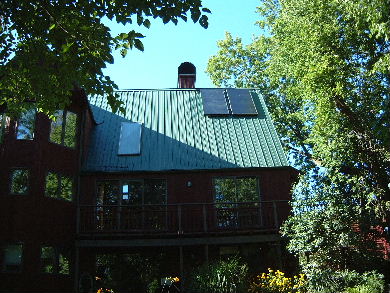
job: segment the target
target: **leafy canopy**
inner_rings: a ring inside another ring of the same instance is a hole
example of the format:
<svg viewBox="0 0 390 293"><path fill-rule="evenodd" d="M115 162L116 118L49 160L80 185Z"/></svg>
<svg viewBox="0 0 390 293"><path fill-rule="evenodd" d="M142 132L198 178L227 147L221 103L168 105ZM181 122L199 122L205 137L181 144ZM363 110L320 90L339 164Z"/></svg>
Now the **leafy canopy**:
<svg viewBox="0 0 390 293"><path fill-rule="evenodd" d="M134 48L144 51L142 40L144 36L133 29L115 36L111 35L109 28L101 22L104 17L122 24L135 24L149 28L153 19L159 18L165 23L172 22L177 24L180 19L186 21L188 11L193 22L197 22L206 29L208 25L207 8L203 8L201 0L185 0L117 1L57 0L31 1L1 0L0 5L0 108L7 106L9 113L19 113L26 109L26 101L36 101L37 108L44 112L51 114L59 108L64 108L69 102L70 91L75 88L82 88L89 94L106 94L111 107L116 112L122 104L116 99L114 91L117 87L110 77L103 75L102 70L109 63L113 63L112 51L118 48L124 57L128 50Z"/></svg>
<svg viewBox="0 0 390 293"><path fill-rule="evenodd" d="M261 16L258 25L265 29L265 34L255 38L251 44L245 46L239 38L234 38L227 32L225 40L218 42L219 52L210 58L207 71L216 85L261 88L266 99L285 148L291 161L301 172L300 179L294 190L293 204L295 215L288 220L283 231L290 239L289 249L294 253L307 256L306 267L326 267L340 268L348 265L351 255L345 250L354 250L358 254L363 251L359 245L364 245L363 236L351 228L353 224L359 224L362 229L369 229L370 224L389 215L390 183L390 103L390 3L386 0L263 0L258 10Z"/></svg>

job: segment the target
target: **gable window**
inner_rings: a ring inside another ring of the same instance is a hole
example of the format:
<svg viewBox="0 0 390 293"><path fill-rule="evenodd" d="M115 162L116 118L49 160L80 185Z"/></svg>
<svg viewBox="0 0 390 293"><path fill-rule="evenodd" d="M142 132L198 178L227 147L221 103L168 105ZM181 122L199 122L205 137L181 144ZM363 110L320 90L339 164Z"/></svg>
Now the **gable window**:
<svg viewBox="0 0 390 293"><path fill-rule="evenodd" d="M236 229L255 226L259 225L259 208L257 203L260 199L258 183L258 177L221 177L213 179L216 213L216 223L218 228L232 228Z"/></svg>
<svg viewBox="0 0 390 293"><path fill-rule="evenodd" d="M27 140L32 140L34 137L35 120L36 114L36 110L34 109L30 109L22 114L17 121L16 138L20 140L22 139Z"/></svg>
<svg viewBox="0 0 390 293"><path fill-rule="evenodd" d="M9 244L11 245L6 245L3 249L3 271L6 272L20 272L22 267L23 244Z"/></svg>
<svg viewBox="0 0 390 293"><path fill-rule="evenodd" d="M18 195L24 195L28 193L29 174L29 170L25 169L16 169L11 171L11 188L10 190L11 194Z"/></svg>
<svg viewBox="0 0 390 293"><path fill-rule="evenodd" d="M54 274L63 274L68 275L70 272L70 256L69 251L65 249L61 249L57 247L49 246L42 246L41 249L41 271L45 273Z"/></svg>
<svg viewBox="0 0 390 293"><path fill-rule="evenodd" d="M51 122L50 141L57 144L72 148L75 148L76 143L77 123L77 114L66 110L58 110L54 115L56 120Z"/></svg>
<svg viewBox="0 0 390 293"><path fill-rule="evenodd" d="M64 176L56 173L50 172L49 172L46 177L45 194L46 196L54 198L61 199L68 201L72 201L73 197L73 180L69 177Z"/></svg>

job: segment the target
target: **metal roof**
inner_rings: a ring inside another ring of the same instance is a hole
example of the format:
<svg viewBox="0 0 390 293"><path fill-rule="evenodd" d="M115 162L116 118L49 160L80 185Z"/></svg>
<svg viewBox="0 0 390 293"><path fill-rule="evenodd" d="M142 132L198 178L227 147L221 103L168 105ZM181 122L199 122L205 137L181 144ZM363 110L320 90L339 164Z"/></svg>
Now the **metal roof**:
<svg viewBox="0 0 390 293"><path fill-rule="evenodd" d="M126 115L111 113L105 96L98 96L90 97L91 110L98 125L93 127L87 158L83 167L83 171L104 171L109 172L183 170L222 169L231 168L272 167L288 166L287 160L267 109L263 98L258 90L250 89L258 114L254 116L225 116L221 117L204 115L201 94L198 89L169 89L167 90L126 90L118 92L126 110ZM121 122L142 122L141 154L134 156L118 156L118 147L121 128Z"/></svg>

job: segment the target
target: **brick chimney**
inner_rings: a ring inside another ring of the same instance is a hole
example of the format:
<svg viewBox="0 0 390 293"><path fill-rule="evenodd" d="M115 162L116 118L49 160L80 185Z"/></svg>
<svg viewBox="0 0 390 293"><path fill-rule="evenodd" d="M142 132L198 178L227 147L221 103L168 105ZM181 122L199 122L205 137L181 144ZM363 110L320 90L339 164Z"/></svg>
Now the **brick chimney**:
<svg viewBox="0 0 390 293"><path fill-rule="evenodd" d="M196 68L192 63L188 62L183 62L178 68L178 88L195 88L196 76Z"/></svg>

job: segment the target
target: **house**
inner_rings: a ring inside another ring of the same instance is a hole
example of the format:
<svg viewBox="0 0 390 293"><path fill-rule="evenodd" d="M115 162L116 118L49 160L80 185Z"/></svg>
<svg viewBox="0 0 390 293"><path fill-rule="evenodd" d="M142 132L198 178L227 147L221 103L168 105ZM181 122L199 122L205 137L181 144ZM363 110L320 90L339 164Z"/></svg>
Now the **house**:
<svg viewBox="0 0 390 293"><path fill-rule="evenodd" d="M229 255L240 254L258 268L281 265L281 241L278 229L290 211L291 188L298 172L289 165L260 91L256 89L195 89L196 71L192 64L186 62L179 67L178 88L159 90L126 90L117 92L126 109L125 114L110 112L106 97L90 97L89 102L82 90L73 91L71 107L58 112L55 122L32 108L16 121L8 118L4 113L0 114L0 192L1 292L66 292L87 291L103 272L102 257L112 255L128 255L151 261L159 259L160 274L184 277L196 266L204 262ZM137 272L127 270L124 279Z"/></svg>

